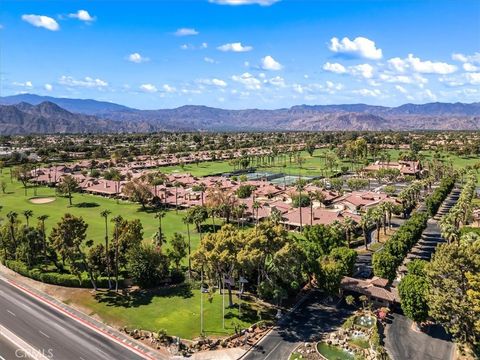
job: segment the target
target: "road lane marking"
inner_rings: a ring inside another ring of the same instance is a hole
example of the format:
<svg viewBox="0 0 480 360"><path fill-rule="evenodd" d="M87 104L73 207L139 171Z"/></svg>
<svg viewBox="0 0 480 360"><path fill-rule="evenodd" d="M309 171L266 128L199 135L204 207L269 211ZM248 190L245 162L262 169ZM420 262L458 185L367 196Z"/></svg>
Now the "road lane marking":
<svg viewBox="0 0 480 360"><path fill-rule="evenodd" d="M63 314L97 333L102 335L117 344L121 345L137 355L145 359L152 360L156 358L143 350L145 349L138 348L130 342L128 342L124 339L117 338L117 336L109 333L108 331L84 319L65 309L51 301L37 294L23 286L17 283L16 281L4 278L0 274L0 280L4 280L8 284L33 298L37 301L41 303L45 304L52 308L58 312Z"/></svg>
<svg viewBox="0 0 480 360"><path fill-rule="evenodd" d="M16 317L15 313L11 312L13 311L7 310L8 313L15 317Z"/></svg>
<svg viewBox="0 0 480 360"><path fill-rule="evenodd" d="M50 338L50 336L43 332L44 331L39 330L39 333L48 338Z"/></svg>
<svg viewBox="0 0 480 360"><path fill-rule="evenodd" d="M264 359L265 360L281 345L281 342L279 342L267 355Z"/></svg>
<svg viewBox="0 0 480 360"><path fill-rule="evenodd" d="M28 354L29 357L36 360L49 360L42 352L36 349L27 343L22 339L6 328L0 324L0 332L5 339L6 339L16 346L17 348L22 350L24 354Z"/></svg>

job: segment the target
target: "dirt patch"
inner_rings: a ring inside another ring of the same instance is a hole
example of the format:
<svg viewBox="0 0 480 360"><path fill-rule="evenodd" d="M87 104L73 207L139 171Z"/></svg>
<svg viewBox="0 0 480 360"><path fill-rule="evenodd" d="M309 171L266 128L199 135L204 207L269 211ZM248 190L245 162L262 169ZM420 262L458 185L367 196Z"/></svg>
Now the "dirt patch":
<svg viewBox="0 0 480 360"><path fill-rule="evenodd" d="M50 203L56 200L54 197L43 197L41 198L33 198L29 199L30 202L34 204L45 204Z"/></svg>

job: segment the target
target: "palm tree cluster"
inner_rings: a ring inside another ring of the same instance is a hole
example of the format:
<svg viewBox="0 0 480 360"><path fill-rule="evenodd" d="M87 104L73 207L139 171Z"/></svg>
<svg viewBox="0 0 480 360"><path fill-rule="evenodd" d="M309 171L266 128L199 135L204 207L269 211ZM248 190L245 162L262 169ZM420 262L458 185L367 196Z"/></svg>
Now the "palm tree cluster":
<svg viewBox="0 0 480 360"><path fill-rule="evenodd" d="M471 219L473 212L473 208L472 201L475 195L476 183L476 174L471 170L466 176L466 181L459 198L455 205L450 210L447 215L442 218L440 222L441 233L444 239L449 243L451 243L459 240L460 236L460 227L467 224Z"/></svg>

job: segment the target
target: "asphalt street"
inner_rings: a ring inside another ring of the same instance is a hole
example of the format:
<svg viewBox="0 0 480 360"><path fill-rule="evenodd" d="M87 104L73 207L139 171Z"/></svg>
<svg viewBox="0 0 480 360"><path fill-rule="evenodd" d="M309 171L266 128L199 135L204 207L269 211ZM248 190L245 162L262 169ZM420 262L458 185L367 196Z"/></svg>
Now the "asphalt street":
<svg viewBox="0 0 480 360"><path fill-rule="evenodd" d="M244 357L245 360L278 360L287 359L296 346L303 342L319 339L322 333L330 332L334 328L342 324L350 314L349 310L339 309L332 306L327 306L322 304L323 296L318 292L313 292L307 300L279 325L277 326Z"/></svg>
<svg viewBox="0 0 480 360"><path fill-rule="evenodd" d="M68 360L131 360L144 359L141 356L112 340L83 325L75 320L26 294L4 281L0 280L0 324L21 339L44 354L47 359ZM15 359L18 357L11 357L12 346L0 338L0 350L6 353L5 360Z"/></svg>
<svg viewBox="0 0 480 360"><path fill-rule="evenodd" d="M18 348L5 337L3 336L1 332L0 333L0 360L8 360L19 359L28 360L31 358L25 352Z"/></svg>
<svg viewBox="0 0 480 360"><path fill-rule="evenodd" d="M425 332L414 331L412 328L412 321L408 319L404 316L399 314L394 314L392 322L386 326L386 334L385 345L393 360L449 360L453 358L454 344L444 330L439 326L432 326Z"/></svg>

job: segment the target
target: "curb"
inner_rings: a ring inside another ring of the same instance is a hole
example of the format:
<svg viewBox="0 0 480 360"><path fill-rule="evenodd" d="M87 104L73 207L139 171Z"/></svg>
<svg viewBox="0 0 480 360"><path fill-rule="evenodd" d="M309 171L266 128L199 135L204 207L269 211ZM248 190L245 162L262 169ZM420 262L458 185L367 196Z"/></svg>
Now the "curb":
<svg viewBox="0 0 480 360"><path fill-rule="evenodd" d="M155 354L143 345L136 344L134 340L127 337L120 333L123 336L118 336L116 330L102 323L100 323L91 318L87 315L75 309L69 307L46 294L36 289L29 289L28 285L21 284L2 275L0 279L6 282L17 289L40 302L65 315L101 335L111 340L145 359L154 360L161 359L160 354Z"/></svg>

